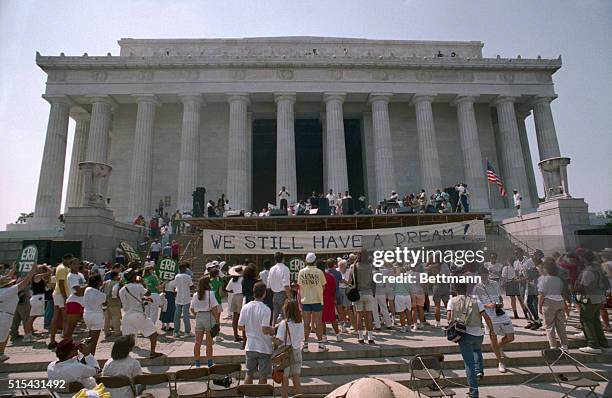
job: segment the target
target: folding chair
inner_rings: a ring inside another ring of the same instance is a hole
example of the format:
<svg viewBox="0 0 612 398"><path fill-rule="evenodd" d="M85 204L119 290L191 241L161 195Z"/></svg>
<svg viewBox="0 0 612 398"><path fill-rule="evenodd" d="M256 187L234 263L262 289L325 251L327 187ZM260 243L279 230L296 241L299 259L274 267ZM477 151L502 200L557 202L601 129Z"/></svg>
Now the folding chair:
<svg viewBox="0 0 612 398"><path fill-rule="evenodd" d="M580 388L586 388L590 390L589 395L598 396L595 391L595 389L599 384L598 382L585 377L579 366L580 364L565 351L558 348L542 349L542 355L544 360L555 380L559 385L565 394L562 398L568 397L574 391ZM554 366L558 365L573 365L576 369L579 375L577 376L566 376L554 370ZM567 385L572 388L568 391L563 385Z"/></svg>
<svg viewBox="0 0 612 398"><path fill-rule="evenodd" d="M169 378L168 374L162 373L164 374L144 374L135 376L133 382L136 385L140 384L146 388L140 393L146 392L150 394L157 398L169 398L172 392ZM167 383L167 387L152 387Z"/></svg>
<svg viewBox="0 0 612 398"><path fill-rule="evenodd" d="M126 376L100 376L95 380L99 383L101 383L107 388L116 389L114 388L130 387L135 397L137 395L135 388L130 378Z"/></svg>
<svg viewBox="0 0 612 398"><path fill-rule="evenodd" d="M227 396L228 392L236 391L238 386L240 385L241 370L241 366L240 362L235 364L225 364L213 365L210 369L209 367L210 374L208 382L208 396L211 397ZM220 385L217 381L223 380L226 376L231 378L231 383L227 386Z"/></svg>
<svg viewBox="0 0 612 398"><path fill-rule="evenodd" d="M178 398L199 398L207 396L208 386L209 368L205 367L200 368L195 368L180 370L175 373L174 382L175 388Z"/></svg>
<svg viewBox="0 0 612 398"><path fill-rule="evenodd" d="M256 384L244 385L244 384L237 387L237 391L236 393L238 397L246 396L251 397L268 397L270 396L275 397L275 392L273 386L268 384Z"/></svg>
<svg viewBox="0 0 612 398"><path fill-rule="evenodd" d="M430 355L417 355L409 361L410 373L410 386L419 396L423 395L427 397L451 397L457 394L452 390L445 388L446 381L442 370L441 363L444 359L443 355L436 356ZM424 387L416 387L415 385L420 380L425 380L433 382L430 386Z"/></svg>

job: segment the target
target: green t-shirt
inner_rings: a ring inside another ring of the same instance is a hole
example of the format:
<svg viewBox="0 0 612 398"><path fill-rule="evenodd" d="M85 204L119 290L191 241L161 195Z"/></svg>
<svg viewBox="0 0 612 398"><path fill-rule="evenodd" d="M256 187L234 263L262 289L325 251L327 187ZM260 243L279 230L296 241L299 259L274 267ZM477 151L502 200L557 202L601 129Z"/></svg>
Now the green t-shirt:
<svg viewBox="0 0 612 398"><path fill-rule="evenodd" d="M161 283L159 279L156 275L152 273L143 277L143 279L145 283L148 290L152 293L159 293L157 288L160 283Z"/></svg>
<svg viewBox="0 0 612 398"><path fill-rule="evenodd" d="M222 279L218 277L216 277L210 279L210 283L211 289L214 293L217 301L219 303L221 303L221 296L220 291L222 287L223 283Z"/></svg>

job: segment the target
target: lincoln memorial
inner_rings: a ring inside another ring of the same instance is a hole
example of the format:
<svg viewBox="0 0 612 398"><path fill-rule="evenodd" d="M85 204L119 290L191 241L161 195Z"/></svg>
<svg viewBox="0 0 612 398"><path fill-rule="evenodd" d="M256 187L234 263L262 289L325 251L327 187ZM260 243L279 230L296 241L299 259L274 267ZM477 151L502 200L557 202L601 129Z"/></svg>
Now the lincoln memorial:
<svg viewBox="0 0 612 398"><path fill-rule="evenodd" d="M539 157L538 162L561 157L550 102L556 98L552 76L561 66L561 59L482 58L482 42L376 40L314 37L274 37L235 39L119 39L120 55L36 55L37 64L48 76L44 98L51 103L33 224L54 224L61 212L63 178L68 180L66 209L96 203L112 210L117 220L130 221L139 215L150 218L161 199L169 212L192 210L192 194L196 187L206 187L206 200L225 194L232 209L259 209L276 201L279 188L285 185L295 200L305 198L313 191L351 192L354 197L365 195L368 203L376 204L395 190L401 195L423 189L429 193L464 181L471 193L471 207L476 210L495 211L512 207L511 198L502 198L496 187L487 185L486 164L488 159L502 179L507 191L520 190L524 209L535 208L539 202L534 171L524 119L533 112ZM76 121L69 176L64 176L69 117Z"/></svg>

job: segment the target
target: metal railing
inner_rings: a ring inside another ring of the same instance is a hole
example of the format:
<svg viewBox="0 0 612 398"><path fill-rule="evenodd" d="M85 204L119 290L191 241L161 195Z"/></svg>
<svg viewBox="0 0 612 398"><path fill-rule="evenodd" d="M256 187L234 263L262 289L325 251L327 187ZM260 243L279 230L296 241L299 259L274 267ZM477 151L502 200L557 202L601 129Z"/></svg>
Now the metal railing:
<svg viewBox="0 0 612 398"><path fill-rule="evenodd" d="M503 226L499 224L495 224L493 227L493 232L510 242L511 244L520 248L524 251L529 255L535 254L536 248L532 247L506 230Z"/></svg>

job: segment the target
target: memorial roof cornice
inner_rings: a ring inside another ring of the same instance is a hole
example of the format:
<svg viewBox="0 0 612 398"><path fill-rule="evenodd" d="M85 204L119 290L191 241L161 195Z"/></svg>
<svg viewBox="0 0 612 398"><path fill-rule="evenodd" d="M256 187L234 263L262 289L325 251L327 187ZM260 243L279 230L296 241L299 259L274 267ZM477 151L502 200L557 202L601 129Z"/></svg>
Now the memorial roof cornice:
<svg viewBox="0 0 612 398"><path fill-rule="evenodd" d="M36 62L39 67L44 70L60 69L64 70L137 69L179 69L202 68L337 68L393 68L447 70L491 70L546 71L554 73L562 66L561 57L555 59L503 58L472 58L430 57L387 57L333 57L329 56L305 57L251 57L169 56L153 56L147 57L135 56L45 56L37 53Z"/></svg>

